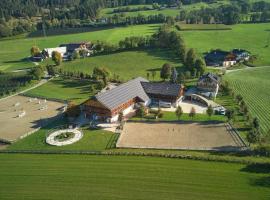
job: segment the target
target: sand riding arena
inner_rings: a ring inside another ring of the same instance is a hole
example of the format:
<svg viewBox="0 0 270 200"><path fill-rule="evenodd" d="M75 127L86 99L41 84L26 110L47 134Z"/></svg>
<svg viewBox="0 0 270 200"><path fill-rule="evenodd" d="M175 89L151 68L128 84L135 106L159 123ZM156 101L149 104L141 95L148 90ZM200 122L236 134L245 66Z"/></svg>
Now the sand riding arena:
<svg viewBox="0 0 270 200"><path fill-rule="evenodd" d="M41 99L33 98L17 95L0 101L0 139L2 139L10 141L14 141L21 138L25 136L25 134L30 133L46 123L57 115L62 113L64 109L64 104L59 102L44 100L46 99Z"/></svg>
<svg viewBox="0 0 270 200"><path fill-rule="evenodd" d="M225 151L242 150L245 146L244 144L238 136L228 130L224 123L197 123L161 122L129 122L124 125L124 128L118 140L117 145L118 148L141 148L164 149L174 149L197 150L207 150Z"/></svg>

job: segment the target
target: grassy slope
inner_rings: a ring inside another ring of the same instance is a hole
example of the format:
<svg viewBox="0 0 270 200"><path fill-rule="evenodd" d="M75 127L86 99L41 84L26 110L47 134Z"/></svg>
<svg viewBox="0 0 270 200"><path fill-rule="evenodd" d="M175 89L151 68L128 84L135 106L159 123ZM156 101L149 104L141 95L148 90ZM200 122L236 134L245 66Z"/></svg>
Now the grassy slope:
<svg viewBox="0 0 270 200"><path fill-rule="evenodd" d="M179 25L182 31L183 30L187 31L194 30L205 30L209 31L210 30L231 30L231 26L230 25L218 24L189 24L181 23L177 23L177 25Z"/></svg>
<svg viewBox="0 0 270 200"><path fill-rule="evenodd" d="M168 199L172 200L177 199L225 199L259 199L261 200L270 198L269 179L269 175L265 173L252 173L252 168L248 167L244 165L223 163L157 158L139 157L101 156L65 155L27 155L19 154L13 155L1 154L0 177L1 199L58 199L100 199L104 200L135 199L139 200L146 199Z"/></svg>
<svg viewBox="0 0 270 200"><path fill-rule="evenodd" d="M146 77L148 70L157 70L156 79L160 78L159 77L159 71L161 67L165 62L169 62L175 66L179 66L179 60L175 59L172 52L164 50L155 50L151 49L146 51L129 51L111 54L109 55L103 55L77 60L70 62L63 63L62 68L65 71L82 71L88 74L92 73L94 67L99 66L97 67L103 66L107 67L111 72L113 76L114 73L120 76L120 78L125 80L133 78L133 77L142 76Z"/></svg>
<svg viewBox="0 0 270 200"><path fill-rule="evenodd" d="M241 94L246 102L253 117L257 116L259 119L262 128L265 133L270 129L270 98L269 100L270 94L270 78L269 80L270 74L270 67L264 67L260 68L256 68L234 72L230 73L225 76L226 80L228 80L235 91L236 94Z"/></svg>
<svg viewBox="0 0 270 200"><path fill-rule="evenodd" d="M180 11L180 9L172 8L173 9L167 8L166 9L158 10L141 11L131 12L124 12L125 16L138 16L138 14L145 15L145 16L152 15L164 14L166 16L175 16L179 15ZM229 3L225 1L219 1L221 2L211 4L203 3L196 3L189 5L183 5L182 8L183 9L187 11L196 10L201 8L216 7L220 6L221 5ZM121 14L119 13L113 13L113 9L115 8L107 8L101 10L100 16L103 17L113 16L115 14ZM130 5L132 6L128 6L128 7L132 8L133 7L137 8L138 7L142 7L143 5ZM145 5L146 6L151 7L150 5ZM127 7L126 6L122 6L125 7Z"/></svg>
<svg viewBox="0 0 270 200"><path fill-rule="evenodd" d="M28 95L33 96L48 98L52 98L56 99L73 101L77 103L80 103L88 99L91 95L90 89L90 85L93 84L89 81L85 81L66 79L58 78L56 78L39 87L27 92Z"/></svg>
<svg viewBox="0 0 270 200"><path fill-rule="evenodd" d="M137 36L150 35L156 31L159 25L153 24L151 25L143 25L133 26L118 28L109 29L100 31L96 31L84 33L64 35L47 37L48 38L23 38L12 40L4 40L0 41L0 47L1 45L0 54L0 70L9 70L9 71L23 68L32 67L35 65L30 62L28 62L26 58L30 55L30 48L34 45L38 45L42 49L46 47L54 47L60 45L61 43L65 43L83 41L93 41L100 40L109 42L116 43L120 40L128 36Z"/></svg>
<svg viewBox="0 0 270 200"><path fill-rule="evenodd" d="M243 48L250 51L253 55L258 55L259 59L257 61L257 65L270 65L270 56L269 58L270 46L265 48L266 42L269 36L270 23L266 23L264 24L240 24L232 26L232 30L224 31L225 30L219 31L185 31L181 32L185 40L188 47L195 48L201 54L210 50L218 48L226 50L230 50L234 48Z"/></svg>

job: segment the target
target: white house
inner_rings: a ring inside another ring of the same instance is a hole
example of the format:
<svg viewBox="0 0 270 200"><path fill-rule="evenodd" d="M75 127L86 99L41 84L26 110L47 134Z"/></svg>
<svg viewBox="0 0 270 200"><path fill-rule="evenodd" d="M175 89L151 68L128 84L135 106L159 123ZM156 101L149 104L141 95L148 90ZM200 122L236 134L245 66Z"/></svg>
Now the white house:
<svg viewBox="0 0 270 200"><path fill-rule="evenodd" d="M44 50L49 58L53 57L52 56L52 54L55 50L56 51L60 53L63 58L64 56L67 52L67 47L63 46L65 47L61 47L49 48L45 48Z"/></svg>

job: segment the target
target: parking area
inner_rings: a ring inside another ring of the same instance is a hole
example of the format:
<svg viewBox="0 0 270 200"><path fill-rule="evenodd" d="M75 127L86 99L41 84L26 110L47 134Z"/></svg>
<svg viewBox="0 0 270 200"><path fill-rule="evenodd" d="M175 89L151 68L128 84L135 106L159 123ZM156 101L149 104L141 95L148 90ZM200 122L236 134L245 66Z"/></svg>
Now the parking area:
<svg viewBox="0 0 270 200"><path fill-rule="evenodd" d="M188 122L184 123L168 122L130 122L126 123L117 143L117 148L141 148L164 149L176 149L199 150L231 151L240 150L244 145L239 139L229 131L227 129L223 123L192 123Z"/></svg>
<svg viewBox="0 0 270 200"><path fill-rule="evenodd" d="M180 105L184 113L190 113L192 107L197 111L195 112L201 114L206 113L207 107L201 105L194 102L187 101L183 101L179 103L178 102L179 107ZM161 110L171 112L175 112L176 110L176 108L175 107L165 108L161 107ZM157 105L156 107L152 107L152 108L157 110L158 109Z"/></svg>
<svg viewBox="0 0 270 200"><path fill-rule="evenodd" d="M64 104L58 102L45 100L43 99L31 98L23 96L17 95L0 101L0 139L8 140L9 141L13 141L36 129L42 125L47 123L51 119L63 111Z"/></svg>

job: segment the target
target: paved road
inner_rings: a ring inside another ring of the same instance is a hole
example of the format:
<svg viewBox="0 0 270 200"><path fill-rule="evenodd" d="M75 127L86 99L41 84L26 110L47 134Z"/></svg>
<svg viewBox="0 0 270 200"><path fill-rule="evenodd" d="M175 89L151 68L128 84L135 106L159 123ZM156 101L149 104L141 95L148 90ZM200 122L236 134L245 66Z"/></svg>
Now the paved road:
<svg viewBox="0 0 270 200"><path fill-rule="evenodd" d="M270 66L265 66L251 67L246 66L246 67L241 69L227 70L226 73L230 73L240 71L253 69L258 68L265 68L270 67Z"/></svg>

